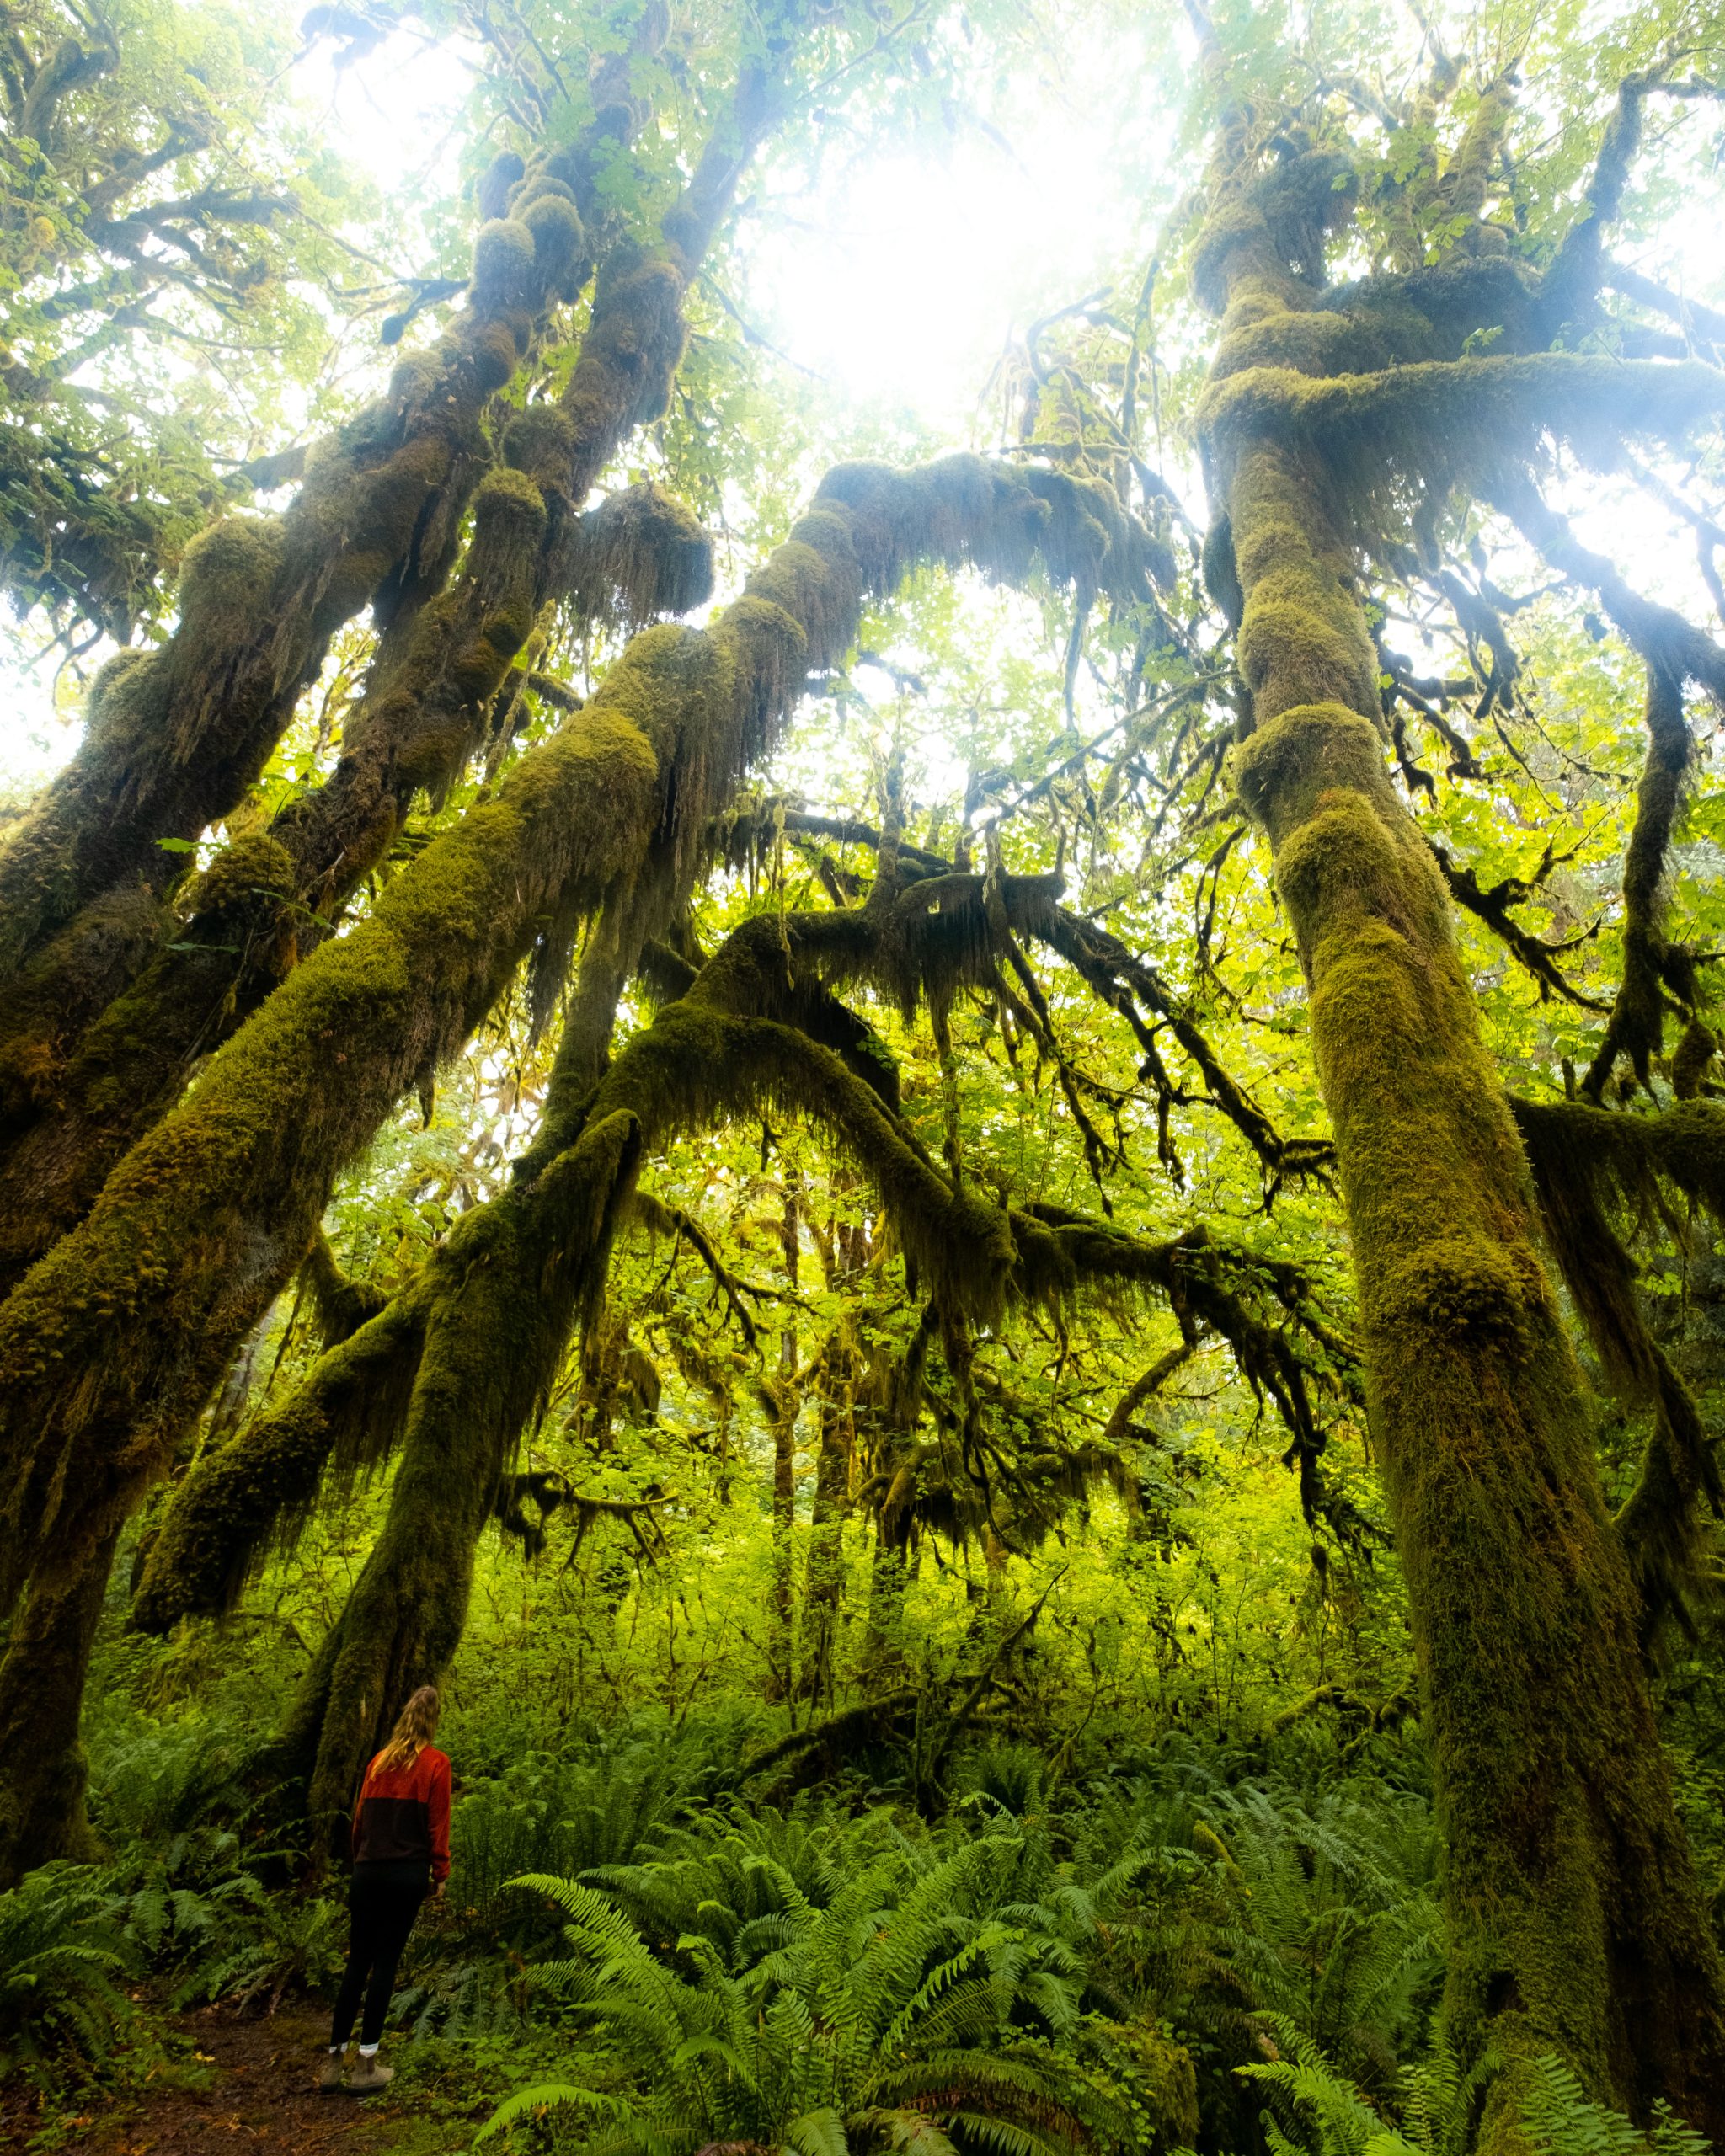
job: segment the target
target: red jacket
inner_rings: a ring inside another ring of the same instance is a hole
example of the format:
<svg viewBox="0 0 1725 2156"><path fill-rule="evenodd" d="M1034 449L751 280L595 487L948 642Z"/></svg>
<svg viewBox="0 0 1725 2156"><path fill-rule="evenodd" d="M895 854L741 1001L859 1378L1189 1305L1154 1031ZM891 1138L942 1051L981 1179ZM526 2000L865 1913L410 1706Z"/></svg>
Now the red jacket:
<svg viewBox="0 0 1725 2156"><path fill-rule="evenodd" d="M432 1878L441 1884L450 1871L449 1825L451 1802L451 1766L446 1754L428 1744L407 1768L383 1769L380 1753L367 1769L355 1809L351 1845L354 1862L429 1860Z"/></svg>

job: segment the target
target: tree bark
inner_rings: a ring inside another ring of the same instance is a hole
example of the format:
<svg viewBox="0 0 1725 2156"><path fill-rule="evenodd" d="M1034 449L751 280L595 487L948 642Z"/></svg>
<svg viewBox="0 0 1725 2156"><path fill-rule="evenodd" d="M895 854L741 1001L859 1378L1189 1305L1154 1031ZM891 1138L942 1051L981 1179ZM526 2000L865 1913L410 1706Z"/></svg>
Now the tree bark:
<svg viewBox="0 0 1725 2156"><path fill-rule="evenodd" d="M814 1708L836 1706L836 1652L844 1586L843 1531L849 1494L854 1433L852 1401L855 1374L855 1352L841 1335L834 1335L822 1353L817 1378L820 1432L805 1581L802 1689Z"/></svg>
<svg viewBox="0 0 1725 2156"><path fill-rule="evenodd" d="M1462 2045L1508 2058L1482 2147L1517 2146L1517 2063L1557 2052L1597 2095L1645 2117L1660 2097L1703 2132L1725 2133L1725 1988L1673 1796L1638 1643L1637 1597L1599 1486L1579 1375L1540 1255L1528 1166L1479 1028L1438 867L1386 775L1374 654L1333 472L1300 444L1294 423L1221 429L1211 403L1210 471L1231 528L1244 609L1238 643L1254 720L1235 774L1241 797L1266 833L1311 989L1310 1023L1322 1093L1332 1119L1359 1291L1373 1428L1403 1566L1446 1850L1450 2030ZM1228 195L1210 266L1227 299L1216 380L1273 362L1284 380L1338 365L1337 317L1322 320L1247 189Z"/></svg>
<svg viewBox="0 0 1725 2156"><path fill-rule="evenodd" d="M793 1557L796 1433L802 1401L798 1380L798 1339L793 1302L779 1337L779 1366L772 1428L773 1444L772 1577L769 1611L767 1698L778 1701L791 1697L794 1689ZM779 1233L782 1267L790 1294L794 1297L798 1289L800 1266L800 1213L798 1182L787 1171Z"/></svg>
<svg viewBox="0 0 1725 2156"><path fill-rule="evenodd" d="M0 1789L0 1892L14 1886L24 1872L54 1858L92 1862L98 1853L86 1812L87 1763L80 1733L84 1677L102 1612L120 1530L117 1526L102 1538L84 1569L66 1582L39 1582L15 1612L0 1665L0 1756L8 1764Z"/></svg>

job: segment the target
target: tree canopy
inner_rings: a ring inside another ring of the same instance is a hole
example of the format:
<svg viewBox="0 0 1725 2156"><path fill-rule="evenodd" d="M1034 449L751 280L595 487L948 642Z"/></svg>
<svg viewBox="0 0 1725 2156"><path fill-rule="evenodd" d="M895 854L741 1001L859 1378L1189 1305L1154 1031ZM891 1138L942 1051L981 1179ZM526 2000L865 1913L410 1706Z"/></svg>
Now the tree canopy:
<svg viewBox="0 0 1725 2156"><path fill-rule="evenodd" d="M259 1901L322 1894L358 1776L416 1684L450 1692L485 1954L560 1947L537 2029L602 2031L611 2048L498 2114L582 2146L1279 2148L1682 2147L1725 2136L1718 1315L1725 1206L1720 440L1725 313L1714 248L1725 32L1706 7L1284 9L555 1L271 11L24 0L4 16L0 559L20 703L78 723L0 835L0 1912L124 1844L115 1779L150 1743L238 1746L211 1813L263 1820L294 1871L229 1865ZM1035 142L1029 180L1075 189L1073 230L976 328L969 422L835 380L797 286L896 160L926 184ZM569 1815L515 1866L539 1881L532 1925L484 1867L527 1753ZM387 115L409 62L434 71L441 134L361 146L331 121L360 93ZM881 1967L852 1948L884 1908Z"/></svg>

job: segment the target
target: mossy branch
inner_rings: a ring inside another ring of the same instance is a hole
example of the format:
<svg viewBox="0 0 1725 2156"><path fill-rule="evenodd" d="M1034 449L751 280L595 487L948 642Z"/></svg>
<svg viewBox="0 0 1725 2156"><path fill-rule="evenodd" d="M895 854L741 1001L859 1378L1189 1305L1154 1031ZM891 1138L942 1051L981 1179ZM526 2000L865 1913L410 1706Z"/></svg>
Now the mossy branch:
<svg viewBox="0 0 1725 2156"><path fill-rule="evenodd" d="M1313 476L1366 545L1391 544L1403 521L1410 488L1439 503L1460 485L1491 493L1533 465L1547 440L1565 443L1591 461L1609 466L1628 439L1677 441L1725 409L1725 375L1696 362L1625 361L1569 354L1532 353L1418 362L1377 372L1312 376L1284 366L1252 366L1215 384L1206 394L1199 422L1211 455L1226 469L1253 444L1266 443L1312 459Z"/></svg>
<svg viewBox="0 0 1725 2156"><path fill-rule="evenodd" d="M1573 1104L1551 1106L1518 1100L1513 1105L1533 1173L1547 1241L1613 1391L1627 1407L1651 1410L1654 1422L1636 1486L1618 1516L1618 1526L1641 1596L1645 1630L1650 1641L1669 1615L1687 1625L1689 1607L1705 1584L1698 1512L1702 1501L1725 1517L1725 1481L1693 1396L1648 1326L1636 1287L1637 1267L1610 1221L1613 1210L1632 1219L1657 1217L1666 1209L1659 1184L1669 1180L1716 1214L1725 1196L1725 1114L1693 1103L1669 1112L1669 1117L1617 1114Z"/></svg>
<svg viewBox="0 0 1725 2156"><path fill-rule="evenodd" d="M426 1310L424 1293L409 1287L340 1342L328 1347L288 1397L259 1415L226 1444L198 1460L174 1492L151 1548L131 1608L131 1626L141 1632L164 1634L184 1616L222 1616L234 1609L247 1583L272 1548L290 1545L309 1517L331 1464L350 1474L384 1460L402 1430L423 1344Z"/></svg>
<svg viewBox="0 0 1725 2156"><path fill-rule="evenodd" d="M1665 1001L1668 990L1681 1008L1692 1012L1697 990L1690 955L1667 936L1664 881L1667 855L1678 819L1695 747L1685 717L1680 683L1661 666L1649 663L1647 682L1648 752L1637 793L1637 815L1625 856L1622 975L1604 1037L1582 1086L1591 1099L1599 1100L1621 1056L1626 1056L1639 1083L1650 1088L1653 1059L1663 1049Z"/></svg>
<svg viewBox="0 0 1725 2156"><path fill-rule="evenodd" d="M300 495L280 518L223 518L189 549L181 574L179 627L158 651L124 651L98 677L80 749L0 847L0 980L11 976L104 890L137 883L160 894L179 865L156 841L190 839L235 807L257 776L338 627L371 604L382 620L425 599L446 577L468 498L483 466L480 415L518 367L550 303L574 296L589 272L580 214L557 168L562 152L540 156L519 184L515 212L484 227L475 243L467 310L431 350L401 362L386 393L312 453Z"/></svg>
<svg viewBox="0 0 1725 2156"><path fill-rule="evenodd" d="M302 1269L326 1347L334 1347L349 1339L362 1325L378 1315L391 1300L389 1292L370 1282L351 1278L343 1273L325 1233L319 1226Z"/></svg>
<svg viewBox="0 0 1725 2156"><path fill-rule="evenodd" d="M1453 900L1482 921L1498 937L1538 984L1541 1001L1554 995L1580 1007L1601 1011L1608 1008L1606 1003L1576 988L1557 966L1557 958L1593 938L1598 930L1591 929L1558 945L1548 944L1521 927L1513 918L1511 909L1532 894L1520 879L1505 878L1488 888L1482 887L1474 871L1456 863L1443 846L1434 844L1432 850Z"/></svg>
<svg viewBox="0 0 1725 2156"><path fill-rule="evenodd" d="M907 474L871 464L839 467L823 483L812 511L708 632L661 626L633 639L590 702L519 761L493 796L428 846L388 886L369 916L294 969L240 1033L209 1059L195 1093L136 1145L84 1222L50 1251L0 1310L0 1525L6 1564L27 1569L84 1510L159 1473L227 1358L304 1251L336 1174L402 1097L453 1052L493 1003L548 921L572 922L657 860L671 908L703 862L717 805L773 738L810 670L841 657L869 594L890 592L914 559L974 563L999 579L1071 573L1097 528L1072 482L960 456Z"/></svg>
<svg viewBox="0 0 1725 2156"><path fill-rule="evenodd" d="M666 1203L652 1193L638 1189L633 1193L627 1208L628 1217L654 1235L665 1235L688 1245L708 1271L724 1299L727 1310L738 1325L745 1347L752 1349L757 1342L757 1326L738 1294L737 1283L698 1221L684 1209Z"/></svg>

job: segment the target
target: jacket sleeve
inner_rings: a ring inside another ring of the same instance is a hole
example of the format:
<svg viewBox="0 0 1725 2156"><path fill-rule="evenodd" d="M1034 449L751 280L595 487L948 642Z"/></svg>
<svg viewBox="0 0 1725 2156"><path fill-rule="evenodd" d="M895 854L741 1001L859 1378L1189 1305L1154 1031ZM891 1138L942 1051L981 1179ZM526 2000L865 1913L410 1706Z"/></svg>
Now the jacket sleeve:
<svg viewBox="0 0 1725 2156"><path fill-rule="evenodd" d="M441 1755L433 1764L427 1799L428 1820L432 1854L431 1868L433 1881L441 1884L447 1879L451 1867L449 1835L451 1790L451 1765L446 1756Z"/></svg>

